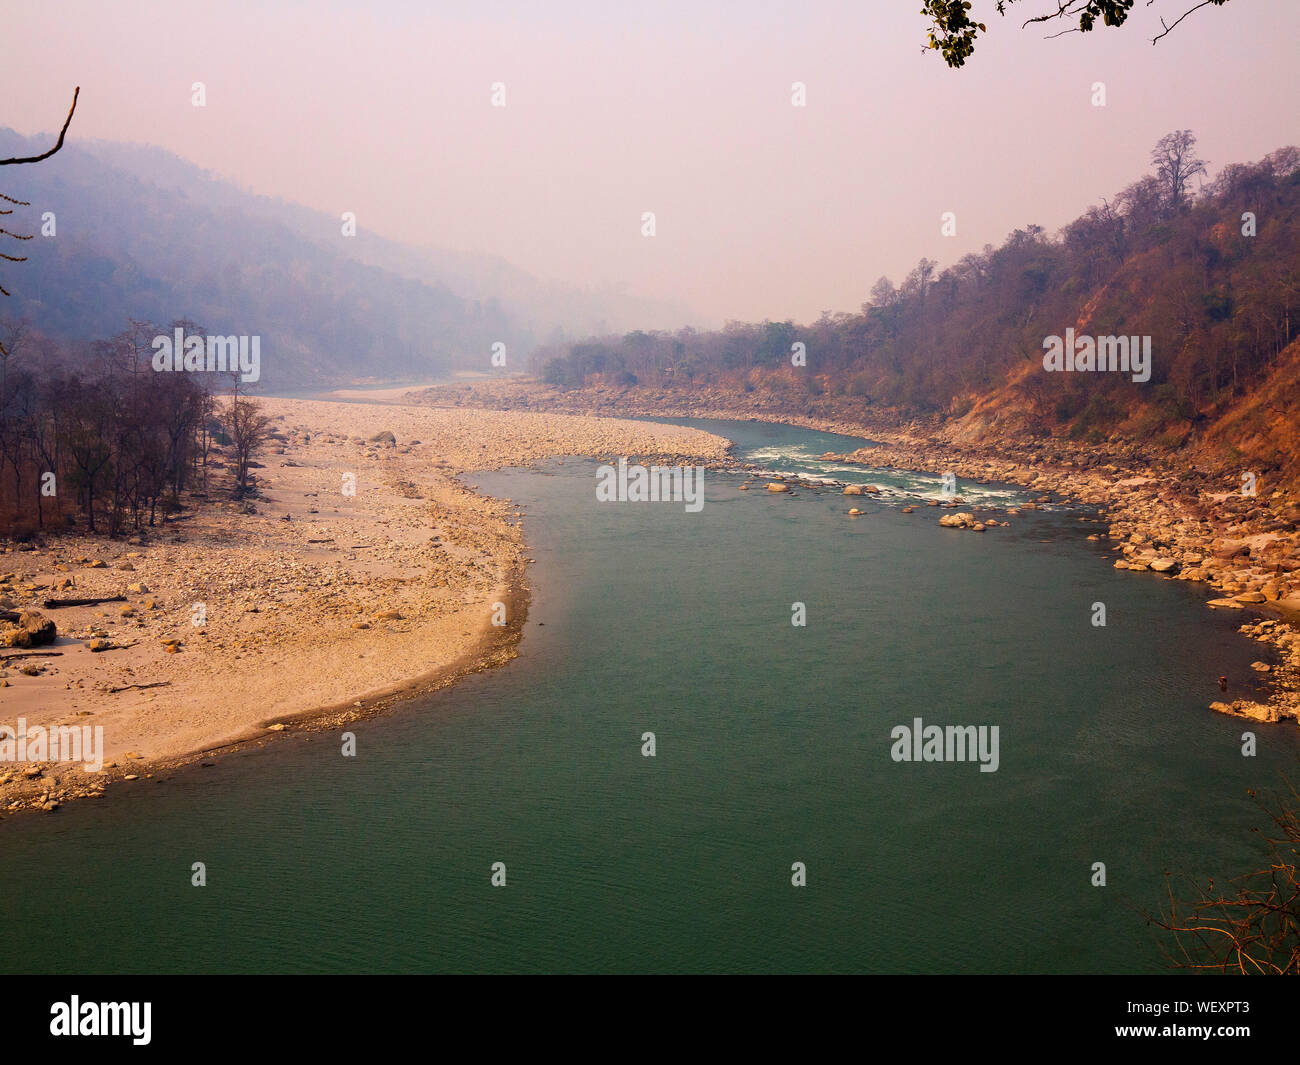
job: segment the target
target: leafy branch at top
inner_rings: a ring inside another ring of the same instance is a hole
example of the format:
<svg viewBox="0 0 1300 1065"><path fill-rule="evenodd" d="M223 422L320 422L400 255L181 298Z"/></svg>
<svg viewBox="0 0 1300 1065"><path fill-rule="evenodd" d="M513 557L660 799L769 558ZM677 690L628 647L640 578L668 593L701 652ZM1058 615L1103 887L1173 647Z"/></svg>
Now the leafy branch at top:
<svg viewBox="0 0 1300 1065"><path fill-rule="evenodd" d="M923 50L939 51L949 67L960 68L973 53L978 35L987 32L987 25L972 18L970 0L923 0L922 13L931 23ZM1078 22L1059 33L1090 32L1099 23L1113 28L1124 26L1136 0L1050 0L1054 7L1042 13L1028 17L1021 26L1054 22ZM1223 6L1229 0L1199 0L1170 23L1161 17L1161 31L1151 40L1154 45L1193 12L1205 6ZM999 16L1006 16L1009 8L1021 0L998 0L996 6ZM1150 7L1156 0L1146 0L1145 6Z"/></svg>

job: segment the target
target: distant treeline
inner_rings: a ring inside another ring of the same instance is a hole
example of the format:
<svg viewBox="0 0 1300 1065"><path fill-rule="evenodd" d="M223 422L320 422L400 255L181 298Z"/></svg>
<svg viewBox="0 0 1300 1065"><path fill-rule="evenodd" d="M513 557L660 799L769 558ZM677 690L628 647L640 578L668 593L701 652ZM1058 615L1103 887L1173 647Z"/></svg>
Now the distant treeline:
<svg viewBox="0 0 1300 1065"><path fill-rule="evenodd" d="M134 320L126 330L106 342L66 345L33 333L25 324L0 319L0 534L28 535L37 529L75 526L110 534L154 524L162 515L179 508L181 493L195 484L206 488L206 459L217 438L226 439L223 427L230 419L218 422L214 388L232 388L234 379L209 374L157 373L152 369L152 339L180 326L191 332L203 332L190 321L166 327ZM254 418L259 433L266 428Z"/></svg>
<svg viewBox="0 0 1300 1065"><path fill-rule="evenodd" d="M963 413L978 396L1013 381L1024 406L1044 429L1065 423L1087 428L1145 404L1151 424L1194 421L1259 378L1296 334L1292 316L1300 307L1300 150L1284 147L1256 163L1226 166L1213 182L1196 189L1193 180L1206 174L1189 130L1164 137L1152 153L1154 172L1090 209L1053 238L1033 224L941 271L933 260L922 259L898 287L882 276L857 313L826 314L808 326L790 322L730 323L720 331L636 332L540 350L535 360L547 382L567 389L595 385L691 388L706 386L862 397L865 402L920 412ZM1135 386L1126 375L1017 373L1028 363L1042 371L1043 340L1071 326L1100 335L1151 335L1155 351L1151 383ZM792 364L792 344L806 346L806 368Z"/></svg>

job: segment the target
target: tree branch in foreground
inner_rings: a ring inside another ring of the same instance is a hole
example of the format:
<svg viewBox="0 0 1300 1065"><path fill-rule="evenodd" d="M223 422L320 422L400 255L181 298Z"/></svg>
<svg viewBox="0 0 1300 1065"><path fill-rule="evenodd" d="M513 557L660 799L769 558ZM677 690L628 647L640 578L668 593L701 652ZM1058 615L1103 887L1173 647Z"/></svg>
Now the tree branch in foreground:
<svg viewBox="0 0 1300 1065"><path fill-rule="evenodd" d="M63 146L65 137L74 113L79 93L79 86L74 89L74 98L69 112L61 130L56 144L48 151L40 155L31 157L17 157L0 160L0 165L28 164L38 162L48 158L59 151Z"/></svg>

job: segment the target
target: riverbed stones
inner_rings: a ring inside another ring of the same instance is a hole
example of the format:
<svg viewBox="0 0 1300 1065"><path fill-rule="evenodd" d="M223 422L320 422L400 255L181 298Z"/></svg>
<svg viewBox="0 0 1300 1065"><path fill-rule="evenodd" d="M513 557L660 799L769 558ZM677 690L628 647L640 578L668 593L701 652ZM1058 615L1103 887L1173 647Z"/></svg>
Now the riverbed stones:
<svg viewBox="0 0 1300 1065"><path fill-rule="evenodd" d="M1238 700L1231 703L1217 702L1212 702L1209 707L1216 712L1266 723L1277 723L1280 719L1280 713L1275 707L1246 700Z"/></svg>
<svg viewBox="0 0 1300 1065"><path fill-rule="evenodd" d="M57 637L57 628L54 622L38 611L21 611L16 622L0 630L0 646L28 649L53 644Z"/></svg>

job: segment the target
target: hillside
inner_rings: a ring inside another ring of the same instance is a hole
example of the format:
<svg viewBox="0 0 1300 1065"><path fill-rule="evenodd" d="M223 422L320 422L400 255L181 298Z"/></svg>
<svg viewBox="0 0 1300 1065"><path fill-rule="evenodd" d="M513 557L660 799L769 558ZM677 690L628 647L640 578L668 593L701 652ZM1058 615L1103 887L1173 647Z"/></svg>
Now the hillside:
<svg viewBox="0 0 1300 1065"><path fill-rule="evenodd" d="M569 391L627 392L631 405L681 407L671 397L709 397L706 406L866 425L921 423L934 435L960 443L1044 439L1167 453L1184 450L1214 462L1247 462L1294 477L1298 420L1295 379L1300 303L1300 150L1284 147L1257 163L1229 165L1199 191L1185 173L1171 177L1160 167L1051 236L1032 224L946 268L924 258L898 287L882 277L858 312L824 316L815 323L732 323L717 332L631 333L540 350L534 364L547 385ZM1152 352L1146 380L1131 372L1048 372L1043 361L1049 338L1067 336L1148 338Z"/></svg>
<svg viewBox="0 0 1300 1065"><path fill-rule="evenodd" d="M279 200L250 194L161 149L104 142L73 142L39 166L14 168L0 191L31 203L9 217L11 232L39 234L19 247L9 240L5 251L29 256L26 263L0 263L0 283L13 294L0 300L0 318L28 320L33 331L62 341L94 340L118 333L130 319L164 322L187 318L212 333L261 335L264 388L291 390L369 380L428 380L458 368L485 369L492 344L499 341L521 359L544 337L564 336L563 322L575 331L682 320L682 312L610 293L587 293L539 281L500 259L411 247L365 232L344 240L337 218ZM45 142L0 129L0 156L43 150ZM40 235L44 213L54 212L55 236Z"/></svg>
<svg viewBox="0 0 1300 1065"><path fill-rule="evenodd" d="M469 304L502 309L529 338L579 337L608 329L671 328L699 318L698 314L685 305L638 298L609 286L591 291L538 278L498 256L406 244L379 236L362 225L353 239L338 241L339 218L277 198L253 195L158 147L91 140L85 148L103 162L160 187L183 192L191 202L222 212L233 210L284 225L306 241L339 250L355 260L413 280L445 288Z"/></svg>

